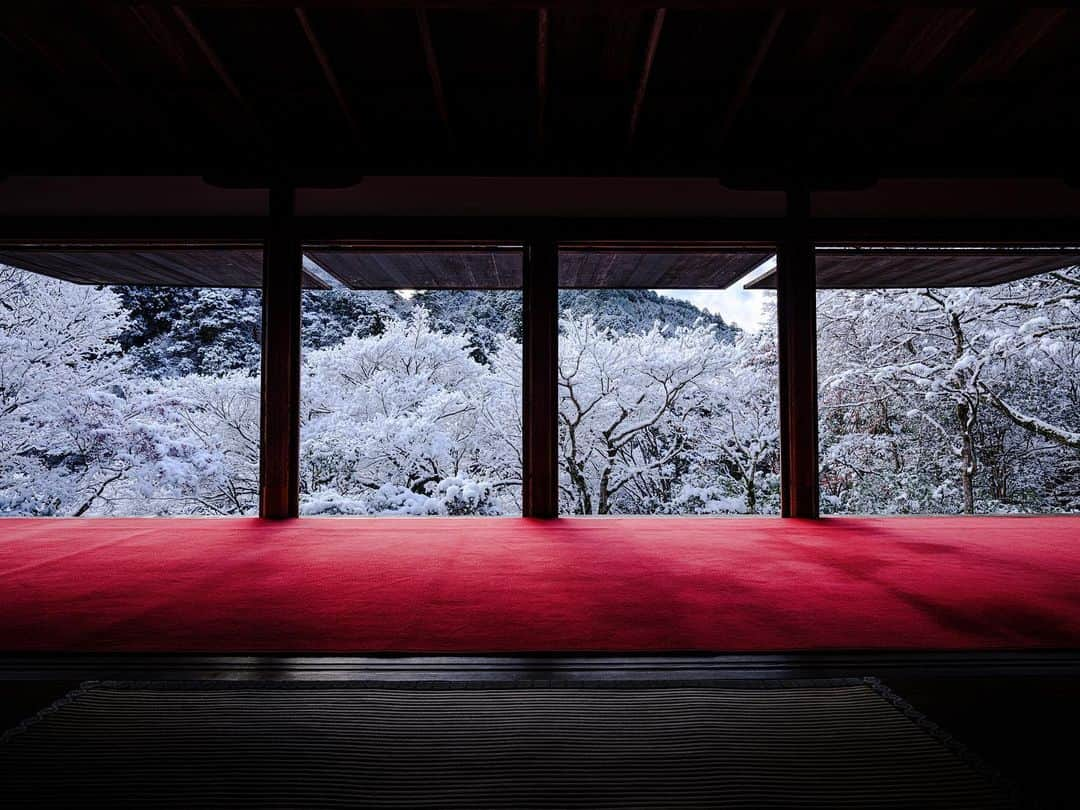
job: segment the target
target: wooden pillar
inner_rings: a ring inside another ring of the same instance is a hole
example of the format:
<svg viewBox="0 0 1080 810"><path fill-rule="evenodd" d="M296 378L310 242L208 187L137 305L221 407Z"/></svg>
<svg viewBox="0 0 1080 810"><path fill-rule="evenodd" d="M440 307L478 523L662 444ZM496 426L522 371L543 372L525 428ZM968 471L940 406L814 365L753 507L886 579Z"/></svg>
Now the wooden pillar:
<svg viewBox="0 0 1080 810"><path fill-rule="evenodd" d="M819 514L817 367L816 356L816 279L814 246L810 229L810 199L808 190L802 188L788 191L785 229L777 251L777 304L781 437L781 510L784 517L816 518Z"/></svg>
<svg viewBox="0 0 1080 810"><path fill-rule="evenodd" d="M553 237L541 236L529 241L524 248L523 316L523 513L525 517L553 518L558 516L558 395L557 374L558 352L558 247Z"/></svg>
<svg viewBox="0 0 1080 810"><path fill-rule="evenodd" d="M260 516L267 518L289 518L298 516L299 460L300 329L302 251L294 220L295 189L288 187L270 188L269 228L264 243L263 268L263 288L260 489Z"/></svg>

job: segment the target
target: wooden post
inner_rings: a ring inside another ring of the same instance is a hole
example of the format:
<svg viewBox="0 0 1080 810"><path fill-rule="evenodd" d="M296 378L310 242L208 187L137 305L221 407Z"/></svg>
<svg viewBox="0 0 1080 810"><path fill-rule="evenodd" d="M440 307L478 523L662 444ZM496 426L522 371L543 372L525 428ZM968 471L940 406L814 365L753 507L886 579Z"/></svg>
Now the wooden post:
<svg viewBox="0 0 1080 810"><path fill-rule="evenodd" d="M814 245L810 230L810 196L805 187L788 191L785 229L777 249L777 309L780 392L781 464L781 510L784 517L816 518L819 514L817 370L816 355L816 279Z"/></svg>
<svg viewBox="0 0 1080 810"><path fill-rule="evenodd" d="M531 240L524 246L523 310L523 515L527 517L553 518L558 516L558 395L557 374L558 352L558 247L554 239L545 235Z"/></svg>
<svg viewBox="0 0 1080 810"><path fill-rule="evenodd" d="M301 304L302 252L294 221L294 189L290 187L275 187L270 189L269 229L264 242L263 271L263 314L260 458L260 516L266 518L292 518L298 515L299 479L300 308Z"/></svg>

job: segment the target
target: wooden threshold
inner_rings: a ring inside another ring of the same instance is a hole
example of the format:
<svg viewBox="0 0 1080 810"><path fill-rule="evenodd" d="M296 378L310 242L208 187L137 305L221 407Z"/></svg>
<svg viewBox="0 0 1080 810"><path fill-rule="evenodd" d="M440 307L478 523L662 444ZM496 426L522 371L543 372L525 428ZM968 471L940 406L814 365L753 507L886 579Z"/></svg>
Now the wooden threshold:
<svg viewBox="0 0 1080 810"><path fill-rule="evenodd" d="M887 676L914 675L939 677L1018 676L1080 676L1080 650L1010 651L850 651L763 653L612 654L418 655L297 655L282 654L232 655L111 653L0 654L0 681L112 679L158 680L368 680L420 681L561 680L676 680Z"/></svg>

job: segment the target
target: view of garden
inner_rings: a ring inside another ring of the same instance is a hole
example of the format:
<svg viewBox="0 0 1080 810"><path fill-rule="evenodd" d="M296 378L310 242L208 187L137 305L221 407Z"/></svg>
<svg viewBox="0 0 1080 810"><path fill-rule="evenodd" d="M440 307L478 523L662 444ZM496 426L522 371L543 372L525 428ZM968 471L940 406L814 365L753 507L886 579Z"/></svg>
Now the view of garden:
<svg viewBox="0 0 1080 810"><path fill-rule="evenodd" d="M83 286L0 266L0 515L232 515L258 512L260 294L258 290ZM1068 269L987 288L820 291L818 299L822 512L872 514L1044 512L1080 511L1080 272ZM521 293L514 291L368 291L335 289L303 293L301 420L301 513L305 515L513 515L521 512ZM779 510L778 374L772 294L759 292L761 318L738 326L661 290L563 290L560 295L559 436L561 510L567 514L773 514Z"/></svg>

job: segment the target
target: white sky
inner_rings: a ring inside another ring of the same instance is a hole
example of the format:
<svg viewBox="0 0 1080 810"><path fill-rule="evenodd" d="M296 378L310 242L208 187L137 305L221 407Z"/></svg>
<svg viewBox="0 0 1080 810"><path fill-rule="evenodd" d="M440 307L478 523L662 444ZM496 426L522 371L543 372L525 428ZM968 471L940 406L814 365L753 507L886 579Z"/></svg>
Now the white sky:
<svg viewBox="0 0 1080 810"><path fill-rule="evenodd" d="M775 259L771 259L758 267L745 278L740 280L725 290L698 289L692 290L654 290L659 294L688 301L701 309L706 309L713 314L719 314L727 324L735 324L751 332L761 328L764 314L763 305L771 291L759 290L746 290L742 286L748 279L755 279L775 266Z"/></svg>

